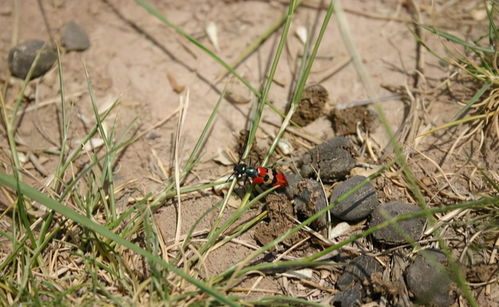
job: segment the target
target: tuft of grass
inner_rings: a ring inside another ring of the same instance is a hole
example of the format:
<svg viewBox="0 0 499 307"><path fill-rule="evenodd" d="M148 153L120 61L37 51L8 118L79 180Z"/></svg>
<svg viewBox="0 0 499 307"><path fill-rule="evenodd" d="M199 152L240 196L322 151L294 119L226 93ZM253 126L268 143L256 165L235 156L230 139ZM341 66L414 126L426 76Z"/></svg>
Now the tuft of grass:
<svg viewBox="0 0 499 307"><path fill-rule="evenodd" d="M420 135L419 137L427 136L441 130L447 129L465 124L471 125L470 130L489 130L495 138L499 138L499 54L499 30L496 24L495 16L499 15L499 4L495 1L491 1L490 5L485 5L488 22L488 33L481 38L477 43L470 43L456 36L428 25L419 25L424 29L437 36L451 43L455 46L460 46L464 52L458 52L456 48L447 47L446 49L451 56L443 57L439 55L433 50L419 37L417 38L429 52L443 61L471 77L478 82L479 88L460 111L454 116L454 120L437 127L429 129ZM470 111L473 111L473 115L465 117ZM482 45L478 45L481 41Z"/></svg>

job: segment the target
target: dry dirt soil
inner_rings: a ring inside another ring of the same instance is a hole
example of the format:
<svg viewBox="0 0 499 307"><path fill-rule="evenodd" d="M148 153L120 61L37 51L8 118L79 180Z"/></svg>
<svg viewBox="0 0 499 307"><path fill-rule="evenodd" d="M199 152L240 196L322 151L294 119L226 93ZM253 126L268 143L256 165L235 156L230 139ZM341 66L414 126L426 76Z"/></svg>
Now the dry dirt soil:
<svg viewBox="0 0 499 307"><path fill-rule="evenodd" d="M100 108L119 98L120 103L108 124L117 123L117 133L123 132L133 120L132 129L148 132L124 152L116 169L116 184L123 187L122 204L130 197L139 197L161 188L164 180L173 175L173 147L181 94L178 89L189 88L190 98L179 150L181 159L189 154L224 86L231 82L250 103L236 104L224 101L204 149L201 163L187 180L186 185L215 180L230 173L233 167L216 162L220 151L235 148L240 131L246 127L254 98L231 78L220 78L225 70L210 57L132 1L105 0L79 1L43 0L47 25L36 1L20 1L18 28L10 1L0 3L0 70L5 77L8 70L6 59L14 39L18 42L35 39L59 41L65 23L74 20L86 30L91 42L90 48L83 52L62 52L66 96L72 101L70 139L72 143L82 138L93 117L85 72L86 67ZM475 139L454 145L460 130L417 139L421 132L449 121L462 107L474 88L460 85L459 75L415 43L413 20L417 19L468 39L486 31L487 19L473 10L478 1L417 1L419 12L407 0L343 1L353 39L372 80L378 97L391 97L381 103L391 127L401 142L418 179L424 182L430 206L438 206L468 199L486 189L482 179L473 180L474 165L466 162L470 156L482 167L497 172L498 162L493 141L483 143L480 151L472 152L481 141ZM286 134L297 151L287 160L291 161L312 146L340 133L354 133L350 136L358 148L357 162L378 166L393 154L384 129L379 121L362 128L360 135L369 139L369 146L359 140L355 122L358 116L372 116L364 109L359 113L329 112L334 106L367 99L367 95L346 50L333 16L321 46L308 83L320 83L330 95L324 114L298 132L309 137ZM164 1L150 0L151 4L177 25L212 50L228 63L232 63L253 42L283 16L287 9L286 1L235 1L208 0ZM56 67L44 76L29 83L27 105L18 130L20 141L41 161L42 167L26 166L32 174L25 179L35 187L41 187L53 171L58 159L41 152L58 144L57 103L59 87ZM319 1L304 1L296 14L269 98L280 109L285 109L304 45L296 33L300 27L310 27L325 14ZM260 88L279 37L277 31L239 65L237 71L255 87ZM206 264L210 273L218 272L243 258L257 244L251 232L239 239L249 244L229 244L213 253ZM257 288L316 299L325 293L319 285L288 284L286 277L264 278ZM182 233L186 232L195 220L221 197L208 191L187 198L183 203ZM383 200L399 199L414 203L413 197L404 186L398 186L386 178L376 183ZM169 203L155 212L165 240L171 243L175 233L175 211ZM263 148L276 133L281 118L267 107L258 137ZM446 43L427 32L421 32L428 45L444 55ZM217 26L219 46L215 46L206 33L209 22ZM22 81L2 79L1 83L10 82L7 97L13 97ZM208 229L214 216L208 216L197 228L201 231ZM330 118L335 116L344 121L339 127L331 123ZM488 305L490 296L484 291L477 294ZM351 248L358 250L360 245L373 246L366 240ZM7 148L6 140L1 140L2 147ZM147 130L166 119L160 126ZM242 286L252 287L249 281Z"/></svg>

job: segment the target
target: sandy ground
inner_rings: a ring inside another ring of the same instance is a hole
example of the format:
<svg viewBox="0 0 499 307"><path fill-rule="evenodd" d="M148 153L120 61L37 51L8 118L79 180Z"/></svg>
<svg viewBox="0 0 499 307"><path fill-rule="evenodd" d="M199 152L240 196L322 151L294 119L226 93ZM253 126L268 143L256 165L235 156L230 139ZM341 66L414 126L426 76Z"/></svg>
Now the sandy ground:
<svg viewBox="0 0 499 307"><path fill-rule="evenodd" d="M120 132L132 121L142 131L174 113L178 107L180 95L176 92L172 80L190 90L190 102L180 149L181 157L188 156L227 80L216 81L224 71L220 65L132 1L53 1L45 2L45 9L52 35L56 41L60 39L63 24L74 19L88 32L92 46L85 52L64 53L62 57L66 95L75 104L71 112L75 118L71 124L70 139L76 140L82 137L86 119L93 118L84 67L88 69L98 103L102 107L117 98L121 101L116 113L107 123L116 121ZM389 0L379 1L343 0L354 41L375 84L378 97L393 95L386 87L414 86L413 73L423 62L427 79L418 81L429 86L447 75L436 59L427 53L420 60L411 25L404 22L412 19L403 1ZM216 49L204 31L210 22L216 23L220 47L217 54L230 64L246 47L264 32L286 12L284 1L150 1L175 24L211 49ZM125 184L128 193L139 196L158 189L165 178L160 166L167 170L167 176L171 175L173 150L172 145L178 119L174 117L128 148L121 159L116 174L117 184ZM333 20L329 25L308 83L320 82L330 94L329 108L335 105L366 99L366 93L343 45L337 24ZM219 149L232 148L241 129L245 128L252 103L235 105L225 101L203 152L203 164L187 183L212 180L230 172L231 167L218 165L212 161ZM279 66L269 99L282 110L289 100L288 93L303 45L295 33L299 27L307 27L324 16L324 12L316 9L320 1L303 1L307 4L299 9L291 27L289 40ZM40 149L49 148L58 143L57 110L54 103L25 114L19 128L20 138L32 148ZM431 121L424 121L407 139L407 152L423 150L440 165L443 154L431 146L450 137L434 138L417 141L413 137L430 125L440 125L461 108L446 97L432 97L432 104L425 111ZM263 82L264 73L279 38L274 34L236 69L257 89ZM19 41L34 39L51 40L36 1L22 1L17 36ZM29 105L35 105L57 98L59 88L56 68L42 78L30 84L33 99ZM12 37L13 12L6 0L0 6L0 53L0 71L7 71L6 60ZM192 197L183 202L184 213L183 232L187 231L194 221L219 198L206 194ZM229 244L227 248L219 250L207 261L210 272L217 272L244 256L250 250ZM392 130L401 132L411 107L398 98L382 102ZM156 213L166 241L174 236L175 214L171 206L165 206ZM324 116L303 129L321 141L335 135L329 120ZM376 153L381 156L388 139L378 123L371 135ZM456 153L444 161L444 172L454 172L460 156ZM278 278L265 280L259 288L280 289ZM464 35L481 29L463 26L452 29ZM279 124L279 116L267 109L264 119ZM439 24L448 16L442 12L425 22ZM435 50L443 50L440 40L426 36ZM200 231L208 228L214 216L208 216L199 226ZM48 159L43 166L50 173L56 162ZM497 157L483 157L497 167ZM413 159L426 166L429 162L419 156ZM44 180L45 176L33 170L35 177ZM270 131L275 131L273 125L263 124ZM249 235L246 239L250 244L256 244ZM465 187L456 193L466 194ZM20 87L16 80L12 89ZM368 161L367 154L359 160ZM385 191L386 197L395 192ZM40 182L30 179L35 186Z"/></svg>

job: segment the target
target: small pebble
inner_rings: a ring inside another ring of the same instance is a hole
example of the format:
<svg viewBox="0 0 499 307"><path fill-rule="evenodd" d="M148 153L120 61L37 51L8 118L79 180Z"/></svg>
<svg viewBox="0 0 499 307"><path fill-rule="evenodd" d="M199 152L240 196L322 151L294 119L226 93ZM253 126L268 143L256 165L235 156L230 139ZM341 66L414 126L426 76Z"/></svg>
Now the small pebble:
<svg viewBox="0 0 499 307"><path fill-rule="evenodd" d="M352 146L349 140L343 137L334 137L319 145L312 149L303 156L301 166L300 172L303 177L315 177L316 171L319 172L321 180L326 183L330 183L338 179L342 179L351 172L350 171L355 165L354 161L350 152Z"/></svg>
<svg viewBox="0 0 499 307"><path fill-rule="evenodd" d="M247 86L243 84L240 80L232 79L232 80L228 82L226 91L225 92L224 96L230 103L235 104L245 104L250 102L251 100L252 94Z"/></svg>
<svg viewBox="0 0 499 307"><path fill-rule="evenodd" d="M158 133L154 131L149 131L151 132L147 133L146 138L147 139L153 140L161 137L162 136Z"/></svg>
<svg viewBox="0 0 499 307"><path fill-rule="evenodd" d="M334 228L329 231L329 234L328 239L331 240L333 239L341 236L348 232L351 228L351 227L349 224L345 222L340 222L342 223L338 223Z"/></svg>
<svg viewBox="0 0 499 307"><path fill-rule="evenodd" d="M418 240L420 238L425 222L423 217L403 221L398 223L398 227L396 228L392 226L385 227L375 232L373 236L378 242L390 245L395 245L408 243L401 231L408 236L414 241ZM388 217L388 219L404 214L416 212L422 210L417 206L398 201L394 201L392 202L386 203L379 206L372 212L371 216L370 227L376 226L388 220L383 215L384 212Z"/></svg>
<svg viewBox="0 0 499 307"><path fill-rule="evenodd" d="M283 155L289 155L294 152L294 149L292 145L288 140L284 139L280 139L277 145Z"/></svg>
<svg viewBox="0 0 499 307"><path fill-rule="evenodd" d="M344 272L339 278L336 285L341 290L345 290L351 287L353 283L362 284L365 280L370 281L372 274L376 272L382 272L383 268L372 256L362 255L355 258L349 262L345 268Z"/></svg>
<svg viewBox="0 0 499 307"><path fill-rule="evenodd" d="M354 192L347 198L335 205L331 211L334 217L346 221L356 221L367 217L374 209L379 204L376 195L376 191L371 183L367 181L367 183ZM354 176L334 187L331 197L330 202L332 202L347 192L367 178L363 176Z"/></svg>
<svg viewBox="0 0 499 307"><path fill-rule="evenodd" d="M324 208L328 205L324 192L320 183L311 179L302 179L297 185L297 192L294 198L294 207L297 215L300 220L305 220ZM309 225L315 230L319 230L326 226L327 221L326 214L323 214Z"/></svg>
<svg viewBox="0 0 499 307"><path fill-rule="evenodd" d="M413 293L416 303L428 306L449 306L453 303L454 299L449 293L451 280L445 269L447 262L447 257L441 251L434 249L428 249L418 253L415 259L407 268L404 275L408 289ZM441 266L437 265L438 262Z"/></svg>
<svg viewBox="0 0 499 307"><path fill-rule="evenodd" d="M62 39L62 43L66 49L66 50L71 51L84 51L90 47L90 41L88 36L84 29L80 25L74 21L69 21L64 27Z"/></svg>
<svg viewBox="0 0 499 307"><path fill-rule="evenodd" d="M36 66L32 72L31 79L39 77L45 74L53 65L57 58L57 53L55 49L41 40L30 40L19 44L10 50L8 60L9 68L13 76L23 79L25 79L38 52L41 50L40 56Z"/></svg>

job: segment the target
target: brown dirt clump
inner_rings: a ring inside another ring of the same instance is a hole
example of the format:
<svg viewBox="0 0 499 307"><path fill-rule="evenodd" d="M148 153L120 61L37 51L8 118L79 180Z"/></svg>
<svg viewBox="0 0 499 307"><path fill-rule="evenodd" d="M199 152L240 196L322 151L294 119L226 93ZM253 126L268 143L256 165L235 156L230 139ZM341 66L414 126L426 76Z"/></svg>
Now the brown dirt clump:
<svg viewBox="0 0 499 307"><path fill-rule="evenodd" d="M355 107L339 110L335 108L330 111L329 118L333 128L335 132L339 135L346 135L355 134L357 130L357 126L364 131L372 131L375 118L375 114L365 106L358 106Z"/></svg>
<svg viewBox="0 0 499 307"><path fill-rule="evenodd" d="M312 122L321 116L329 96L327 91L322 85L318 84L313 84L306 87L303 92L300 104L295 112L292 117L292 121L302 126L304 126Z"/></svg>
<svg viewBox="0 0 499 307"><path fill-rule="evenodd" d="M291 217L293 217L293 206L284 194L272 194L267 197L267 208L269 221L262 223L256 227L254 237L260 244L265 245L283 234L294 226L294 223ZM291 246L305 238L304 234L297 232L284 240L283 244L287 246Z"/></svg>
<svg viewBox="0 0 499 307"><path fill-rule="evenodd" d="M294 201L294 205L298 216L301 220L305 220L316 214L319 211L323 209L327 206L327 200L324 194L322 187L320 183L314 180L310 179L302 179L297 186L297 192ZM319 230L323 228L327 225L326 215L322 215L313 222L312 221L311 227L314 229Z"/></svg>

